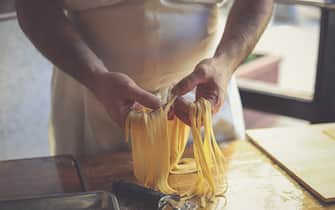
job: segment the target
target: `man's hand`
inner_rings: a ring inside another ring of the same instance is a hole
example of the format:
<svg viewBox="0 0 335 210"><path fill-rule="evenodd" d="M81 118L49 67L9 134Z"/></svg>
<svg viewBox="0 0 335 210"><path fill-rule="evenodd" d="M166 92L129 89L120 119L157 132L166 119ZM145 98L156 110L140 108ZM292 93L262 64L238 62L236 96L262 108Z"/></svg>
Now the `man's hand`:
<svg viewBox="0 0 335 210"><path fill-rule="evenodd" d="M109 72L106 68L103 63L87 45L80 34L72 23L65 14L61 5L62 0L37 0L31 1L21 0L17 0L16 4L18 19L21 27L25 33L40 52L63 71L91 90L104 106L112 118L120 127L124 127L125 120L129 112L136 103L136 102L149 108L155 109L160 106L160 100L156 97L140 88L135 82L126 75L121 73Z"/></svg>
<svg viewBox="0 0 335 210"><path fill-rule="evenodd" d="M203 97L209 101L212 105L212 114L218 112L223 103L224 97L226 91L226 87L231 75L229 71L225 71L219 70L219 62L214 58L210 59L206 59L202 61L197 65L192 73L182 80L172 89L172 93L177 96L181 96L192 90L196 87L196 99ZM189 119L189 114L190 106L182 97L178 97L172 109L169 114L170 119L174 114L187 124L190 124Z"/></svg>
<svg viewBox="0 0 335 210"><path fill-rule="evenodd" d="M271 17L274 0L250 0L246 1L242 0L235 0L228 17L223 36L218 46L213 58L201 61L196 67L193 73L192 73L176 85L172 92L175 95L180 96L192 90L192 89L196 87L196 98L203 97L210 101L212 105L212 109L213 113L217 112L222 105L228 81L229 81L233 73L241 63L253 49L259 39ZM180 97L176 101L172 109L169 114L169 119L175 114L186 123L190 124L188 119L189 105Z"/></svg>
<svg viewBox="0 0 335 210"><path fill-rule="evenodd" d="M156 109L160 107L161 103L159 98L148 92L139 87L130 77L125 74L116 72L96 72L93 78L94 82L90 89L93 90L92 91L104 106L111 117L122 129L125 125L125 121L128 114L134 106L138 103L144 106L152 109Z"/></svg>

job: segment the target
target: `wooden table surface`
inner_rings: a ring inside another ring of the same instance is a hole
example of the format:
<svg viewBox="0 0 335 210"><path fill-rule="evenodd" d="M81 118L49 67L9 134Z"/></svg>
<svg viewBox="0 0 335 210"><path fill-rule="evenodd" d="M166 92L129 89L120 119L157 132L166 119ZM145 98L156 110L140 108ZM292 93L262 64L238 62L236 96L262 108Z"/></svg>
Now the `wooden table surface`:
<svg viewBox="0 0 335 210"><path fill-rule="evenodd" d="M228 190L226 194L226 199L221 199L207 209L229 209L236 210L247 209L264 210L277 209L289 210L294 209L305 210L320 209L335 210L335 205L323 205L308 192L298 184L258 149L248 141L233 141L225 146L224 152L227 159L227 172ZM117 154L102 154L97 156L82 158L79 163L87 190L111 190L111 184L113 180L124 179L133 180L130 153L119 153ZM133 207L123 208L121 209L138 209ZM186 179L183 181L189 181L192 179Z"/></svg>
<svg viewBox="0 0 335 210"><path fill-rule="evenodd" d="M335 210L335 205L323 205L290 177L267 157L248 141L232 141L225 146L224 151L227 161L226 177L229 186L225 199L221 199L206 209L218 209L239 210L243 209L268 210L276 210L281 209L289 210L293 209L306 210L314 210L318 209ZM6 161L0 162L0 200L12 198L58 193L83 191L74 163L71 159L64 157L58 158L48 158L13 161ZM114 154L104 154L83 158L78 160L86 189L91 191L98 190L105 190L110 191L113 180L125 179L129 180L133 180L131 160L129 153L122 152ZM121 209L139 209L137 203L126 207L122 205ZM193 180L188 177L181 181L186 185ZM175 181L172 176L171 182Z"/></svg>

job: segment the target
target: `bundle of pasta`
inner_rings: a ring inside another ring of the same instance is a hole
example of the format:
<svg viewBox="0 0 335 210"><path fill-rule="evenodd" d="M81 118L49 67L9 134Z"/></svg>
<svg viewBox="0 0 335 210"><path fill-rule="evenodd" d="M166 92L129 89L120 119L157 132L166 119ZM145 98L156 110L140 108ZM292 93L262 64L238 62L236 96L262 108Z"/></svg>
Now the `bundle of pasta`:
<svg viewBox="0 0 335 210"><path fill-rule="evenodd" d="M189 116L191 126L189 127L177 118L173 120L168 120L167 113L171 105L175 101L173 99L165 106L157 110L150 110L144 109L140 111L132 111L127 118L126 127L126 138L131 140L134 175L139 183L147 187L169 194L178 194L186 197L197 196L207 200L211 200L217 195L224 193L225 189L223 181L224 163L224 158L221 150L216 141L212 127L211 106L207 100L200 98L197 102L193 103ZM182 175L196 173L196 182L189 186L188 191L182 192L171 187L168 180L170 175ZM182 158L188 140L190 127L193 138L193 150L194 158Z"/></svg>

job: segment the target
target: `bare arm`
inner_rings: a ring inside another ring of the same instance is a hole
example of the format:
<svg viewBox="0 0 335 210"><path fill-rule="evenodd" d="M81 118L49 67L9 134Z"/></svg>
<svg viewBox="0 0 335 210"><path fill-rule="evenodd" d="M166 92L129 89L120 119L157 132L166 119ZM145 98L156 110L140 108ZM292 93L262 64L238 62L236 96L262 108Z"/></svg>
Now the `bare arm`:
<svg viewBox="0 0 335 210"><path fill-rule="evenodd" d="M54 64L80 82L86 86L91 87L92 78L93 72L98 70L100 71L104 70L103 64L84 42L75 28L65 15L61 6L62 2L58 0L36 0L32 1L22 0L17 0L16 4L18 21L22 29L37 49Z"/></svg>
<svg viewBox="0 0 335 210"><path fill-rule="evenodd" d="M196 98L203 97L210 101L213 108L212 110L214 114L219 110L223 103L224 98L228 83L233 73L241 63L254 48L270 19L273 7L273 0L235 0L232 8L230 12L223 36L213 58L206 59L200 62L192 73L182 80L174 87L173 92L176 95L181 96L190 91L196 87ZM173 112L181 119L185 122L189 124L188 116L189 104L180 97L176 100Z"/></svg>
<svg viewBox="0 0 335 210"><path fill-rule="evenodd" d="M65 15L62 8L62 0L35 0L31 1L25 0L17 0L16 6L19 23L24 32L39 51L55 65L91 90L105 107L111 118L117 122L123 128L126 117L128 113L136 102L153 109L160 107L160 102L158 98L142 89L130 78L126 75L117 71L111 72L107 70L103 63L87 45L71 22Z"/></svg>
<svg viewBox="0 0 335 210"><path fill-rule="evenodd" d="M273 0L235 0L232 8L229 14L223 37L217 49L215 56L218 60L222 60L224 64L230 63L229 70L235 71L237 67L248 55L252 51L266 27L271 17L272 12L273 8ZM222 66L222 68L227 68L226 66Z"/></svg>

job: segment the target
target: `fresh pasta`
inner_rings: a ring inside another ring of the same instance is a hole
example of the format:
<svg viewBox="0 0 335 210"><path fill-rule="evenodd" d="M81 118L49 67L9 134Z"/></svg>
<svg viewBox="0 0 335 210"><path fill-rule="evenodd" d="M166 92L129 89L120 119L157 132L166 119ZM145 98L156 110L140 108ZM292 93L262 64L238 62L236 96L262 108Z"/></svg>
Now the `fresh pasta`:
<svg viewBox="0 0 335 210"><path fill-rule="evenodd" d="M146 187L168 194L177 194L187 197L197 196L202 198L201 200L209 201L213 200L215 196L224 194L225 186L223 179L224 169L224 156L215 138L212 126L211 104L203 98L201 98L191 105L191 110L189 113L189 118L191 123L190 127L177 118L168 121L167 115L168 111L173 103L174 99L170 100L168 104L157 110L151 110L145 109L138 111L132 111L128 116L126 123L126 139L131 141L134 174L138 182ZM183 175L185 174L196 174L196 183L189 187L188 192L182 192L171 187L168 181L169 175ZM190 129L193 137L193 158L183 158L189 136Z"/></svg>

